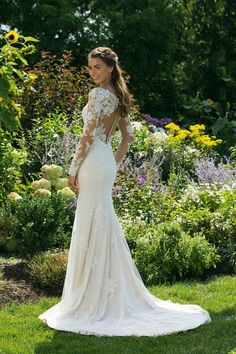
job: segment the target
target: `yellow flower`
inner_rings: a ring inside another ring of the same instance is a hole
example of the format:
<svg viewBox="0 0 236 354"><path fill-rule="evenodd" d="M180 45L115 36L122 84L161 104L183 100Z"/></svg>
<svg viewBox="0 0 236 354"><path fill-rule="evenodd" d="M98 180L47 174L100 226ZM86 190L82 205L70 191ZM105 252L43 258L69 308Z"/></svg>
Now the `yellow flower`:
<svg viewBox="0 0 236 354"><path fill-rule="evenodd" d="M214 141L217 142L219 144L223 142L223 140L222 139L218 139Z"/></svg>
<svg viewBox="0 0 236 354"><path fill-rule="evenodd" d="M165 128L175 131L179 131L180 129L180 127L174 123L172 122L170 123L166 125L165 124Z"/></svg>
<svg viewBox="0 0 236 354"><path fill-rule="evenodd" d="M3 99L0 95L0 102L4 101L3 100Z"/></svg>
<svg viewBox="0 0 236 354"><path fill-rule="evenodd" d="M18 33L12 30L13 31L8 32L4 37L6 39L8 39L13 43L17 42L19 37Z"/></svg>
<svg viewBox="0 0 236 354"><path fill-rule="evenodd" d="M209 98L210 99L207 99L208 106L209 105L211 105L215 102Z"/></svg>
<svg viewBox="0 0 236 354"><path fill-rule="evenodd" d="M176 138L172 135L168 135L170 136L167 136L166 140L168 141L175 142L176 140Z"/></svg>
<svg viewBox="0 0 236 354"><path fill-rule="evenodd" d="M195 138L195 142L200 144L206 147L213 147L222 142L222 140L220 139L214 140L213 141L209 135L201 135L203 136L199 136Z"/></svg>
<svg viewBox="0 0 236 354"><path fill-rule="evenodd" d="M203 124L196 124L195 125L191 125L190 124L189 129L193 132L201 130L205 130L205 125Z"/></svg>
<svg viewBox="0 0 236 354"><path fill-rule="evenodd" d="M178 131L178 136L182 136L180 137L184 138L190 135L191 133L187 130L183 129Z"/></svg>

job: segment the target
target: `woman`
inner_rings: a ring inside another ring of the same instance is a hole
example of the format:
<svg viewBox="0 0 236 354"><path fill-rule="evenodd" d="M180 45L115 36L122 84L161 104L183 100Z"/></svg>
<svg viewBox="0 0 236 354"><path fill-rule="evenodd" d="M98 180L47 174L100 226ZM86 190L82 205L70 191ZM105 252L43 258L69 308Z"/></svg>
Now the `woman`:
<svg viewBox="0 0 236 354"><path fill-rule="evenodd" d="M107 47L97 47L88 54L88 65L89 73L97 86L90 91L88 102L82 111L84 128L70 166L68 180L71 188L75 193L79 192L68 259L68 263L61 301L42 314L38 318L46 322L49 327L59 330L102 336L157 336L191 329L212 321L208 313L198 305L174 303L170 300L164 301L157 298L148 291L143 282L132 257L122 229L115 213L112 200L112 189L116 176L117 169L128 150L129 145L133 139L133 129L129 119L131 97L125 84L116 53ZM120 129L122 138L114 155L111 143L116 127Z"/></svg>

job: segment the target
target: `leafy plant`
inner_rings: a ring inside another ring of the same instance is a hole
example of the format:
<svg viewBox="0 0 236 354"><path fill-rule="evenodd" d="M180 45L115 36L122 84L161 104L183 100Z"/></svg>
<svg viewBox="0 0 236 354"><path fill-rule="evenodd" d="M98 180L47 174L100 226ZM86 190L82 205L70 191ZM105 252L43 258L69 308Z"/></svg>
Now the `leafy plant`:
<svg viewBox="0 0 236 354"><path fill-rule="evenodd" d="M182 278L191 277L200 277L207 269L215 267L220 258L217 254L215 246L210 245L204 237L199 235L192 237L180 227L180 225L176 222L170 223L161 223L154 227L146 229L146 232L138 237L137 245L134 253L135 261L143 279L148 284L167 282L173 282Z"/></svg>
<svg viewBox="0 0 236 354"><path fill-rule="evenodd" d="M20 149L13 146L14 142L14 138L15 132L11 133L0 128L0 186L1 184L0 193L0 205L3 204L8 194L13 191L18 192L24 191L27 188L22 184L23 176L23 167L26 162L28 157L27 153L24 149Z"/></svg>
<svg viewBox="0 0 236 354"><path fill-rule="evenodd" d="M29 74L20 68L16 68L18 61L28 66L27 60L24 57L35 52L35 46L30 42L38 42L37 38L23 36L14 31L11 31L4 36L5 44L0 49L0 120L8 130L17 130L20 124L20 119L24 110L23 106L17 102L17 97L23 95L24 91L30 89L36 77L35 75Z"/></svg>
<svg viewBox="0 0 236 354"><path fill-rule="evenodd" d="M57 247L67 248L69 244L72 229L73 213L67 201L60 194L56 193L51 196L37 197L32 198L25 195L22 199L9 201L1 211L2 218L7 219L7 226L5 228L5 243L4 247L6 252L16 252L20 255L29 256L38 252L48 250ZM11 227L9 227L9 223L10 221Z"/></svg>
<svg viewBox="0 0 236 354"><path fill-rule="evenodd" d="M49 289L55 293L61 291L62 289L66 273L66 269L68 257L68 250L52 250L54 251L41 252L33 256L31 260L27 263L27 272L34 283L45 289Z"/></svg>

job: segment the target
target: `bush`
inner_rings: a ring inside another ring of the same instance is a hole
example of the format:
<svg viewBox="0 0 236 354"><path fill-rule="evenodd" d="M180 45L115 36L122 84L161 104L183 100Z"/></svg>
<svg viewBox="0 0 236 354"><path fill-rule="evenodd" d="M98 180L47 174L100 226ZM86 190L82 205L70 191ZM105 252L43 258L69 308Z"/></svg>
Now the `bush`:
<svg viewBox="0 0 236 354"><path fill-rule="evenodd" d="M0 211L2 227L2 237L5 237L5 243L2 239L2 243L6 252L15 252L20 255L24 256L28 256L41 251L51 249L55 247L60 247L65 248L69 246L70 238L72 230L73 213L70 210L68 202L59 194L54 194L52 196L36 197L24 196L22 199L9 201Z"/></svg>
<svg viewBox="0 0 236 354"><path fill-rule="evenodd" d="M1 184L0 193L0 205L3 203L7 195L14 189L14 191L19 192L24 189L24 186L21 184L23 176L22 165L26 162L27 158L27 154L25 150L20 149L13 147L13 142L15 134L14 132L12 133L5 131L0 127L0 186Z"/></svg>
<svg viewBox="0 0 236 354"><path fill-rule="evenodd" d="M55 253L50 251L48 252L42 252L35 255L33 257L30 261L27 266L27 272L32 280L34 284L38 285L43 288L53 290L54 292L61 291L62 287L63 287L66 271L68 256L68 250L62 250Z"/></svg>
<svg viewBox="0 0 236 354"><path fill-rule="evenodd" d="M181 215L181 226L183 230L188 231L194 238L194 235L199 234L203 235L210 244L214 245L217 249L217 253L221 256L221 260L217 263L216 272L223 273L227 273L236 272L236 210L235 206L232 210L219 208L221 209L214 212L209 211L209 209L195 210L188 211L188 213Z"/></svg>
<svg viewBox="0 0 236 354"><path fill-rule="evenodd" d="M223 273L236 273L236 208L235 206L236 190L234 185L231 186L226 184L219 189L215 184L207 184L198 186L191 185L185 192L180 200L176 204L175 210L172 214L172 220L178 220L181 224L182 229L187 232L193 237L196 235L203 235L210 244L214 245L217 249L217 253L221 256L221 260L217 263L216 272Z"/></svg>
<svg viewBox="0 0 236 354"><path fill-rule="evenodd" d="M206 269L215 267L220 257L217 255L215 247L209 244L204 237L200 236L191 237L190 235L183 231L178 223L166 224L168 223L161 223L156 228L152 227L147 229L145 234L139 237L137 242L138 242L134 255L136 264L144 281L149 285L154 283L171 282L187 277L198 277L203 274Z"/></svg>

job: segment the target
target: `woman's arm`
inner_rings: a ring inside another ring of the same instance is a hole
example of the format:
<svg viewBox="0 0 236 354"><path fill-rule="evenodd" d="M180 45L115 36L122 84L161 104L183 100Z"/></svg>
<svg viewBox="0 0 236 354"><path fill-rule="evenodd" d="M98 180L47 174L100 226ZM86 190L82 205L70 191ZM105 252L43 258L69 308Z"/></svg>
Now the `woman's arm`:
<svg viewBox="0 0 236 354"><path fill-rule="evenodd" d="M99 100L97 94L96 88L89 91L89 96L86 121L83 128L83 132L81 136L75 152L69 169L69 176L76 176L77 173L82 162L85 158L88 152L89 147L93 143L94 139L95 130L97 126L99 120L101 108Z"/></svg>
<svg viewBox="0 0 236 354"><path fill-rule="evenodd" d="M116 160L117 168L118 169L125 155L127 154L130 143L133 141L134 137L133 133L134 131L129 118L129 117L128 113L126 116L120 118L119 123L118 123L121 133L122 138L114 155Z"/></svg>

